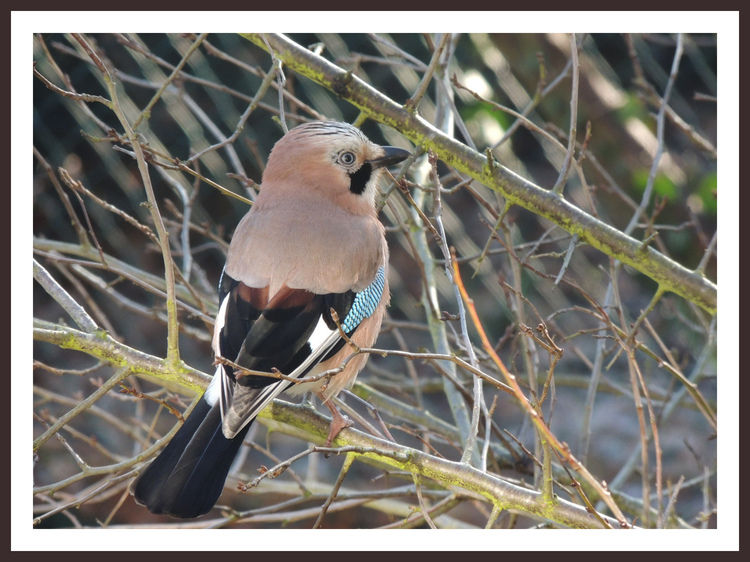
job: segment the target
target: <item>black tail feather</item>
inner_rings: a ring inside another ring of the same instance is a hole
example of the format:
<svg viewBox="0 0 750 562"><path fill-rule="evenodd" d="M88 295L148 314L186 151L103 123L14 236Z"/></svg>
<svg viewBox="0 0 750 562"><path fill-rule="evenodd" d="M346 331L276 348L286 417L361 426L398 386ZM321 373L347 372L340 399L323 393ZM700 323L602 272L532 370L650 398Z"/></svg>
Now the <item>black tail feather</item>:
<svg viewBox="0 0 750 562"><path fill-rule="evenodd" d="M180 518L194 518L209 512L220 496L231 465L251 425L246 426L233 440L225 438L221 429L221 413L218 403L213 407L201 399L183 425L159 455L144 471L130 487L137 503L146 506L151 513L166 514Z"/></svg>

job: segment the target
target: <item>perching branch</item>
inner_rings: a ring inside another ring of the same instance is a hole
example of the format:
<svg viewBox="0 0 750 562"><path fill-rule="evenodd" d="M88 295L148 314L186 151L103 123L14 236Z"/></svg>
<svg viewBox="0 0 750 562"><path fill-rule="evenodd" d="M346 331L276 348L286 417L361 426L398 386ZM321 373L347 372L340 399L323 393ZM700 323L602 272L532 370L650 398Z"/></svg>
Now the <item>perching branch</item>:
<svg viewBox="0 0 750 562"><path fill-rule="evenodd" d="M474 468L464 463L450 461L368 435L348 427L340 433L337 439L343 447L342 451L348 454L357 454L367 459L418 475L427 477L451 488L459 488L503 509L516 510L545 519L550 519L567 526L577 528L601 528L599 518L587 512L585 508L561 499L552 506L543 501L541 493L516 486L494 475ZM320 414L306 407L276 400L270 408L273 420L280 424L273 424L274 429L281 431L286 427L295 428L294 434L299 436L299 429L313 433L316 439L322 442L328 433L328 420ZM605 520L614 528L619 528L621 524L612 518L604 516Z"/></svg>
<svg viewBox="0 0 750 562"><path fill-rule="evenodd" d="M717 286L698 273L690 270L650 247L582 211L567 201L537 186L496 162L490 163L484 154L472 150L465 145L442 133L419 115L411 113L358 78L290 40L282 34L241 34L247 39L265 50L267 43L287 67L325 87L352 104L374 120L398 130L418 146L433 151L448 165L499 192L509 201L548 219L586 243L634 268L658 283L664 291L674 292L712 314L716 314L717 298Z"/></svg>

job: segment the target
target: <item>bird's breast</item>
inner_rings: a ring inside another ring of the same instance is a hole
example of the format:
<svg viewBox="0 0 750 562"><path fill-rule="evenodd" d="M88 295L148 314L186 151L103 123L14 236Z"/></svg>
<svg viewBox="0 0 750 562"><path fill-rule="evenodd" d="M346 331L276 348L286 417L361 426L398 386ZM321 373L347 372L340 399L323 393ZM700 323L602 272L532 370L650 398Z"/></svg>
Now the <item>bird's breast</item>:
<svg viewBox="0 0 750 562"><path fill-rule="evenodd" d="M230 244L226 269L227 274L251 287L269 286L269 294L273 295L282 286L305 289L320 294L345 292L349 290L360 291L372 282L379 266L387 262L387 251L382 224L374 217L349 214L345 211L330 208L316 209L309 205L266 208L253 208L240 222Z"/></svg>

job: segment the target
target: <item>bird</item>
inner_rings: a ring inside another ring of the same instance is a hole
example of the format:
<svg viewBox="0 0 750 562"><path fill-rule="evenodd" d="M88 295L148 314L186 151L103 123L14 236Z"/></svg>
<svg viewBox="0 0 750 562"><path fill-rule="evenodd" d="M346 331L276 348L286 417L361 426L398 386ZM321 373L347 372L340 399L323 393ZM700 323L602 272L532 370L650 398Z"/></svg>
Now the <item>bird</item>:
<svg viewBox="0 0 750 562"><path fill-rule="evenodd" d="M405 149L373 143L355 126L334 120L303 123L289 130L273 146L264 169L258 195L232 236L218 288L220 306L215 323L212 342L217 368L209 386L173 438L129 487L135 501L153 513L186 519L202 516L214 507L222 491L233 461L256 415L283 391L295 397L313 391L331 411L332 419L326 445L330 445L340 431L351 424L333 405L333 397L352 384L367 361L368 354L353 354L353 346L371 347L377 338L389 298L388 269L389 252L383 227L376 212L377 183L384 169L407 159L412 154ZM329 376L320 375L343 365L343 370ZM272 377L257 373L282 373L286 378ZM293 382L304 377L310 381L301 383Z"/></svg>

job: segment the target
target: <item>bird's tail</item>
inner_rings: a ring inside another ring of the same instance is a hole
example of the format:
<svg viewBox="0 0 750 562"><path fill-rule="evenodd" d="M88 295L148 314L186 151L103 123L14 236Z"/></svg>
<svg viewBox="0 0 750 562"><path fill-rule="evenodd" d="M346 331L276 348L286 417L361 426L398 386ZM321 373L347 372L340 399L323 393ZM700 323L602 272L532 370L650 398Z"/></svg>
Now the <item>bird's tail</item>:
<svg viewBox="0 0 750 562"><path fill-rule="evenodd" d="M136 502L146 507L152 513L169 515L180 518L194 518L209 512L220 496L231 465L249 428L249 424L231 440L223 435L221 427L222 423L220 407L217 402L213 407L203 397L182 426L160 454L131 485L131 491Z"/></svg>

